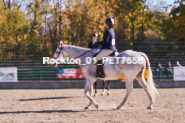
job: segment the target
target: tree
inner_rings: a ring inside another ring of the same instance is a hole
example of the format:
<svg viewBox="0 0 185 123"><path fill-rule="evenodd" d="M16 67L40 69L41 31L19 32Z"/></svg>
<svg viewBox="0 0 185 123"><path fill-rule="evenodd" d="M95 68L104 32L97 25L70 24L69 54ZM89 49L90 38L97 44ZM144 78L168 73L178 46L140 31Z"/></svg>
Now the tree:
<svg viewBox="0 0 185 123"><path fill-rule="evenodd" d="M179 4L179 6L177 7L173 7L173 9L171 11L169 16L171 17L167 20L165 21L167 22L165 26L169 27L167 28L169 29L165 30L167 35L171 37L171 40L180 41L185 41L185 34L184 36L185 32L185 5L183 4L183 0L182 0L178 2Z"/></svg>

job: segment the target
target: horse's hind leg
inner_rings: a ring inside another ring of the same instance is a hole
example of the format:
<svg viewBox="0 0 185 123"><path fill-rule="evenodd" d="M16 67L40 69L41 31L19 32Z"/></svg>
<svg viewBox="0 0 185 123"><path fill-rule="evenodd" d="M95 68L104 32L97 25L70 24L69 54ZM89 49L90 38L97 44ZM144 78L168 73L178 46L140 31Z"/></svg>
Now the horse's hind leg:
<svg viewBox="0 0 185 123"><path fill-rule="evenodd" d="M105 92L105 82L106 81L102 80L103 88L103 92L100 94L103 96Z"/></svg>
<svg viewBox="0 0 185 123"><path fill-rule="evenodd" d="M150 101L150 106L149 104L148 109L153 109L153 104L154 102L150 93L148 89L148 86L146 81L142 75L140 74L136 76L136 78L138 82L141 86L146 92Z"/></svg>
<svg viewBox="0 0 185 123"><path fill-rule="evenodd" d="M117 109L121 109L121 108L125 103L128 97L133 89L133 79L131 80L127 80L127 78L125 82L126 86L126 90L127 88L126 94L122 102L117 108Z"/></svg>
<svg viewBox="0 0 185 123"><path fill-rule="evenodd" d="M107 91L107 95L110 95L110 80L108 80L107 83L108 84Z"/></svg>

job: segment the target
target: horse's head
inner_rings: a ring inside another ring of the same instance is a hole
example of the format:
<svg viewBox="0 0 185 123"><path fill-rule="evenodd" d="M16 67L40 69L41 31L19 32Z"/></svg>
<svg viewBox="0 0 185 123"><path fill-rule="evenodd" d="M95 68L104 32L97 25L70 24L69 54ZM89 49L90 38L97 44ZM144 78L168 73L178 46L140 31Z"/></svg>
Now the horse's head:
<svg viewBox="0 0 185 123"><path fill-rule="evenodd" d="M54 59L58 59L61 58L66 59L64 58L68 57L68 55L64 50L65 45L64 44L61 40L60 43L55 52L53 56Z"/></svg>
<svg viewBox="0 0 185 123"><path fill-rule="evenodd" d="M65 46L63 42L61 40L60 43L55 52L53 56L53 57L55 60L59 60L60 61L62 57L64 59L68 57L68 55L64 50ZM57 67L57 64L55 64L55 67Z"/></svg>

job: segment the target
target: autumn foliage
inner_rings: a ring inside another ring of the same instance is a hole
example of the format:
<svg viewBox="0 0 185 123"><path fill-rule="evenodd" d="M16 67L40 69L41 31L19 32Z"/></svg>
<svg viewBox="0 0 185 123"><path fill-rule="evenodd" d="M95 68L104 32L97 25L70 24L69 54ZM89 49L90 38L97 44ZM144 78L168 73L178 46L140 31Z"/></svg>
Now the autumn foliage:
<svg viewBox="0 0 185 123"><path fill-rule="evenodd" d="M185 6L182 1L176 1L170 13L165 10L163 4L160 4L160 6L152 7L152 0L145 1L143 0L31 0L27 1L15 0L0 0L0 44L5 47L10 45L14 48L6 50L15 50L15 57L19 57L19 50L24 51L24 47L28 47L24 54L31 52L34 47L34 53L41 53L51 55L56 48L60 40L62 40L66 43L80 46L87 47L88 43L91 39L92 34L95 32L99 34L99 41L101 41L103 36L104 28L104 22L107 17L115 18L115 23L114 27L116 34L116 41L119 42L127 41L134 42L163 41L185 41ZM178 6L174 7L176 3Z"/></svg>

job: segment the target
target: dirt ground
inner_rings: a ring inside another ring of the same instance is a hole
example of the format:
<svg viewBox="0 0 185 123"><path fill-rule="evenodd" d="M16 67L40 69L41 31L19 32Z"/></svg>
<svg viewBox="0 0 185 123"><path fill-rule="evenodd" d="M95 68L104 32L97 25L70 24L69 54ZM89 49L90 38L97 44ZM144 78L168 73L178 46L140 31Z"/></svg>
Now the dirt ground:
<svg viewBox="0 0 185 123"><path fill-rule="evenodd" d="M98 96L94 98L99 104L99 108L98 110L93 107L89 110L83 109L89 102L84 95L83 89L72 89L50 90L0 90L0 123L185 123L185 88L181 88L177 89L158 89L160 94L160 98L155 102L153 110L146 109L149 103L149 99L143 89L134 89L127 101L123 110L113 110L112 108L118 105L122 101L125 94L125 89L112 89L110 95L100 96L102 90L98 89Z"/></svg>

